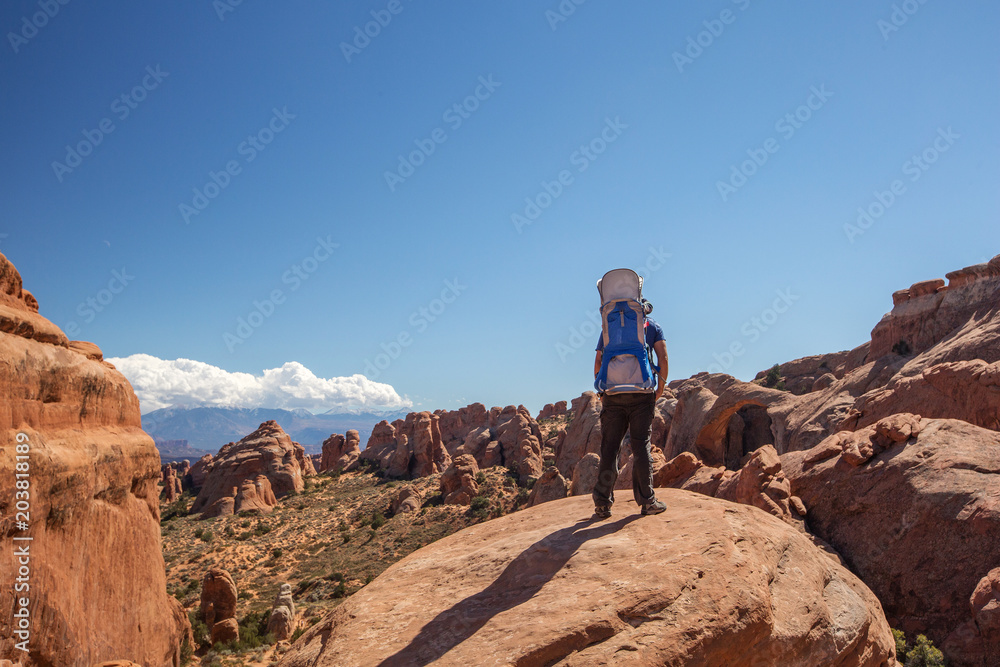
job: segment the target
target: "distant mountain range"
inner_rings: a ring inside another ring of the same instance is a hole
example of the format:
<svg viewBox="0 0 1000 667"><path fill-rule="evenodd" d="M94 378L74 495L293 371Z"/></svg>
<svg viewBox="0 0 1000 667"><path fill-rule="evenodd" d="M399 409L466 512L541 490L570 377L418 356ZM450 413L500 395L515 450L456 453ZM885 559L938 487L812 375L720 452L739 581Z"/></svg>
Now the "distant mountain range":
<svg viewBox="0 0 1000 667"><path fill-rule="evenodd" d="M152 436L159 446L162 461L189 459L195 460L206 453L216 454L223 444L237 441L255 430L263 421L274 420L296 441L303 445L307 453L320 453L322 442L333 433L343 433L351 429L358 429L362 444L366 443L374 425L383 419L391 421L404 416L408 411L378 412L331 412L316 414L300 409L292 410L259 408L183 407L169 407L142 415L143 429Z"/></svg>

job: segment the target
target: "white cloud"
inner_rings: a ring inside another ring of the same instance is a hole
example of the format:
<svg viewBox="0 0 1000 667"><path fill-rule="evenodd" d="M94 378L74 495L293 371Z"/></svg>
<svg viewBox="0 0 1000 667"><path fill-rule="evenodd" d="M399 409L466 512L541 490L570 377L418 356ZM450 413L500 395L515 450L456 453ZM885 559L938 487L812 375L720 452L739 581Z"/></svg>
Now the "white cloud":
<svg viewBox="0 0 1000 667"><path fill-rule="evenodd" d="M287 362L279 368L267 369L260 375L228 371L202 362L185 359L165 360L146 354L135 354L128 357L108 359L131 383L140 400L142 413L174 405L223 407L272 408L322 410L341 408L397 409L412 406L412 401L402 398L391 385L372 381L360 374L347 377L320 378L299 362Z"/></svg>

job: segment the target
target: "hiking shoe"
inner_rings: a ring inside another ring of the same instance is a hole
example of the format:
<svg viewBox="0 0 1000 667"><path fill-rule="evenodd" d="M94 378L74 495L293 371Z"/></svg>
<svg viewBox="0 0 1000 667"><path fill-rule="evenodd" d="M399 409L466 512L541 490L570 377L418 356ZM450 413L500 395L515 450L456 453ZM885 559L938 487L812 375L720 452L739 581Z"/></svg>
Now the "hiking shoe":
<svg viewBox="0 0 1000 667"><path fill-rule="evenodd" d="M593 519L598 520L602 520L607 519L611 517L611 508L608 506L595 506L595 510L594 512Z"/></svg>
<svg viewBox="0 0 1000 667"><path fill-rule="evenodd" d="M642 516L660 514L666 510L666 506L662 501L654 500L642 506L641 514Z"/></svg>

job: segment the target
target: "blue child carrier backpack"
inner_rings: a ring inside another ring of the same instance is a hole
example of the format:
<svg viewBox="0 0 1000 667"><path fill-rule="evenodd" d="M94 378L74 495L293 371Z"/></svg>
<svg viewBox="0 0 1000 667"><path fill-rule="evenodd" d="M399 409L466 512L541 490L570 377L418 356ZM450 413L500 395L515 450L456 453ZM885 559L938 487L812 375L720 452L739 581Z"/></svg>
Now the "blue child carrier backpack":
<svg viewBox="0 0 1000 667"><path fill-rule="evenodd" d="M631 269L618 269L607 272L597 285L601 300L602 332L604 347L601 367L594 384L598 392L604 394L629 393L653 393L656 389L656 381L645 340L645 314L642 296L642 278Z"/></svg>

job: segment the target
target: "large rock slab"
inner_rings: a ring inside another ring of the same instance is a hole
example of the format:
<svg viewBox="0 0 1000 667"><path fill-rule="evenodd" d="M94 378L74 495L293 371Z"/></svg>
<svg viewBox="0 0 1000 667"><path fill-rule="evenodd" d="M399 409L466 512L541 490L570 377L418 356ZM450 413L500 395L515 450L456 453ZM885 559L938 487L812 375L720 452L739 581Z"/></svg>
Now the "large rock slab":
<svg viewBox="0 0 1000 667"><path fill-rule="evenodd" d="M894 642L878 602L863 583L787 524L757 509L677 490L660 490L669 511L653 517L640 517L633 502L616 504L616 515L604 522L590 522L591 500L582 496L553 501L468 528L421 549L397 563L306 632L282 659L280 667L388 665L587 665L880 665L894 665Z"/></svg>
<svg viewBox="0 0 1000 667"><path fill-rule="evenodd" d="M167 595L159 525L158 481L161 477L159 455L152 439L141 430L139 402L127 380L104 358L95 344L68 341L60 329L39 314L37 301L22 287L20 274L0 253L0 583L0 658L26 659L25 664L85 667L107 660L127 658L145 665L179 665L181 639L191 628L177 600ZM30 621L30 656L15 649L15 613L23 596ZM27 529L18 526L16 487L15 472L26 473L29 486ZM15 578L22 575L25 567L27 589L15 591Z"/></svg>
<svg viewBox="0 0 1000 667"><path fill-rule="evenodd" d="M859 431L836 433L811 451L788 453L781 457L783 472L791 480L792 490L806 505L810 530L834 547L880 598L890 622L910 635L925 633L947 654L953 666L982 665L987 647L976 623L976 610L970 608L970 599L983 578L1000 562L1000 434L956 420L929 420L910 415L896 415Z"/></svg>

